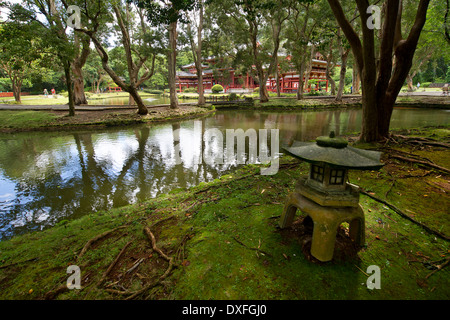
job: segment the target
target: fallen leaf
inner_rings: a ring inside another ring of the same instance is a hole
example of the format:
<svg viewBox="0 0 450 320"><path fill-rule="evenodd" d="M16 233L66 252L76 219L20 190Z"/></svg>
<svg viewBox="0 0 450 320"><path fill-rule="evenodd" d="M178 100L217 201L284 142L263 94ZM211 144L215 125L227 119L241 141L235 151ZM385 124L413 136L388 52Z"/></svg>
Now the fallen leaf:
<svg viewBox="0 0 450 320"><path fill-rule="evenodd" d="M190 261L186 260L185 259L182 263L182 266L189 266L190 265Z"/></svg>

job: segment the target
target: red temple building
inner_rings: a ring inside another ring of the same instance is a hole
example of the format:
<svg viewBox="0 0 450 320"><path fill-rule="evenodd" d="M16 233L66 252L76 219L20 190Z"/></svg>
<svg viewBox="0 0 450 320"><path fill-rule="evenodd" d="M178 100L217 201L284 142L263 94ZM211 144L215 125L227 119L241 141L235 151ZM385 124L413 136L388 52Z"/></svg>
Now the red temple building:
<svg viewBox="0 0 450 320"><path fill-rule="evenodd" d="M219 84L223 86L225 92L252 91L259 86L257 81L248 73L244 74L240 74L231 68L213 69L215 62L215 58L209 58L204 60L205 64L202 65L203 71L203 82L205 92L209 92L214 84ZM196 67L193 63L182 67L183 71L177 72L177 86L180 93L187 88L198 88ZM297 92L299 83L299 76L292 65L289 71L279 70L280 91L283 93L292 93ZM312 67L309 76L310 81L313 79L318 80L320 86L325 85L325 90L328 90L328 81L326 78L326 61L320 60L321 56L317 53L316 58L312 60ZM268 90L276 93L276 79L275 75L270 75L266 84ZM308 87L306 91L317 88ZM285 58L290 61L290 55Z"/></svg>

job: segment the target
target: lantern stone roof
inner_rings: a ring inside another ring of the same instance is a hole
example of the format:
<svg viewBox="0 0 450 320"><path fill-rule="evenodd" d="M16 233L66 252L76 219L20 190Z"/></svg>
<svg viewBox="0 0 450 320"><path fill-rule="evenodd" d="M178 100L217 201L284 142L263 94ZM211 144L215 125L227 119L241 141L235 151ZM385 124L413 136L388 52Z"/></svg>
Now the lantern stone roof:
<svg viewBox="0 0 450 320"><path fill-rule="evenodd" d="M364 170L379 170L383 165L380 161L381 152L371 151L361 149L348 146L347 140L343 138L334 137L334 132L331 132L329 137L326 136L318 137L316 142L302 142L296 141L289 147L282 147L286 152L296 158L312 163L326 163L333 167L339 167L347 169Z"/></svg>

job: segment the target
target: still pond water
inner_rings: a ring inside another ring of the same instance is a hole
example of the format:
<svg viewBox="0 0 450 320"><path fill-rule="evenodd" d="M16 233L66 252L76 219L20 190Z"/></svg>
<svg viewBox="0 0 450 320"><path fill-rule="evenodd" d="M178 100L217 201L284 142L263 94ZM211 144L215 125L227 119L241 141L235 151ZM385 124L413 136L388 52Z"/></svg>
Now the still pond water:
<svg viewBox="0 0 450 320"><path fill-rule="evenodd" d="M24 133L0 135L0 241L15 235L43 229L65 219L72 219L93 212L139 202L177 188L185 188L212 180L236 168L236 164L211 165L200 161L202 150L218 148L218 141L212 140L210 144L203 143L198 128L204 131L211 128L216 128L223 132L227 129L279 129L280 145L288 144L294 140L309 141L334 129L337 135L360 131L361 110L340 110L336 111L297 112L282 113L247 111L219 111L211 117L201 120L190 120L177 123L94 131ZM450 124L450 112L446 110L396 109L393 114L391 128L407 128L430 125Z"/></svg>

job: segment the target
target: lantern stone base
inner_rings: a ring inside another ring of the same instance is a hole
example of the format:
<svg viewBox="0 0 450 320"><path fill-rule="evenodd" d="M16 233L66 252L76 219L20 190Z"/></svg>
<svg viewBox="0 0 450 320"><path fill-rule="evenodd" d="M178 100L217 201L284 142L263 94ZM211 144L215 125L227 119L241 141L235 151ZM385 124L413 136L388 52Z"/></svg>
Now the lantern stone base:
<svg viewBox="0 0 450 320"><path fill-rule="evenodd" d="M295 214L297 209L306 214L313 220L314 224L311 248L311 255L323 262L332 260L334 251L336 237L338 229L341 223L345 222L349 222L349 234L352 240L359 245L364 245L365 239L365 220L364 213L360 205L356 202L352 201L345 206L341 206L346 202L339 201L340 197L345 196L345 193L337 194L321 194L301 181L294 192L288 195L285 205L283 213L278 225L282 228L290 227L293 223ZM327 203L332 204L335 196L337 202L334 202L335 206L324 206L306 197L311 193L315 193L315 197L328 197ZM356 190L351 187L350 193L347 196L354 199Z"/></svg>

